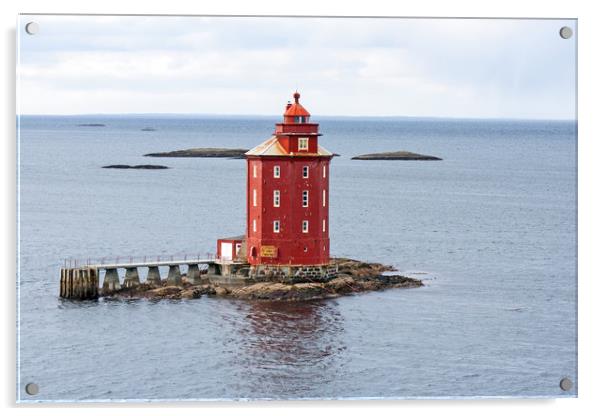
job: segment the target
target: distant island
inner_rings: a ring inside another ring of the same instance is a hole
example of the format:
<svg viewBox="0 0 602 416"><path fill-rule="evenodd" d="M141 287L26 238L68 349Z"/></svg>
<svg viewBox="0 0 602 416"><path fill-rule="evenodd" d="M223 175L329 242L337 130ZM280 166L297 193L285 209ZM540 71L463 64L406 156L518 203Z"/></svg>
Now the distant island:
<svg viewBox="0 0 602 416"><path fill-rule="evenodd" d="M178 150L174 151L150 153L143 155L149 157L186 157L209 158L220 158L245 159L245 154L250 149L234 148L192 148L190 149ZM441 158L433 156L414 153L406 151L395 151L391 152L385 152L359 155L351 158L353 160L442 160ZM341 156L337 153L334 153L333 156Z"/></svg>
<svg viewBox="0 0 602 416"><path fill-rule="evenodd" d="M145 127L140 130L142 131L156 131L156 129L151 127Z"/></svg>
<svg viewBox="0 0 602 416"><path fill-rule="evenodd" d="M146 154L143 156L152 157L182 157L215 158L245 159L245 153L249 151L249 149L233 148L192 148L190 149L179 150L173 151L152 153ZM333 153L333 156L341 156L337 153Z"/></svg>
<svg viewBox="0 0 602 416"><path fill-rule="evenodd" d="M101 123L85 123L81 124L77 124L78 127L106 127L106 125Z"/></svg>
<svg viewBox="0 0 602 416"><path fill-rule="evenodd" d="M104 166L101 168L112 169L146 169L150 170L163 169L169 169L169 167L161 165L126 165L119 164L115 165L110 165Z"/></svg>
<svg viewBox="0 0 602 416"><path fill-rule="evenodd" d="M434 156L424 155L419 154L406 151L394 151L392 152L387 152L367 154L352 157L352 160L441 160L443 159Z"/></svg>
<svg viewBox="0 0 602 416"><path fill-rule="evenodd" d="M244 154L250 149L230 148L190 148L192 149L179 150L167 152L162 152L145 154L144 156L153 157L196 157L219 158L229 158L240 159L244 158Z"/></svg>

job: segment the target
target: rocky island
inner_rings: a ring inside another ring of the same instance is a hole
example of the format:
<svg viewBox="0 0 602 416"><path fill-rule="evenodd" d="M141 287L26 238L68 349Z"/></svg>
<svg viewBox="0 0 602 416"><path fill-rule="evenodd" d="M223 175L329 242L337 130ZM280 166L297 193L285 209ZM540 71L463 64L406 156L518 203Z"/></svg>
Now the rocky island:
<svg viewBox="0 0 602 416"><path fill-rule="evenodd" d="M118 164L114 165L110 165L104 166L101 168L110 169L145 169L150 170L165 169L169 169L169 167L161 165L129 165Z"/></svg>
<svg viewBox="0 0 602 416"><path fill-rule="evenodd" d="M419 154L406 151L394 151L392 152L388 152L376 153L360 155L353 157L352 156L352 160L441 160L443 159L434 156L424 155Z"/></svg>
<svg viewBox="0 0 602 416"><path fill-rule="evenodd" d="M106 125L101 123L84 123L80 124L77 124L78 127L106 127Z"/></svg>
<svg viewBox="0 0 602 416"><path fill-rule="evenodd" d="M229 158L240 159L244 158L244 155L249 149L231 148L190 148L192 149L178 150L174 151L153 153L146 154L143 156L152 157L196 157L219 158Z"/></svg>
<svg viewBox="0 0 602 416"><path fill-rule="evenodd" d="M249 149L233 148L193 148L189 149L179 150L173 151L152 153L146 154L143 156L152 157L186 157L209 158L220 158L241 159L245 159L245 153L247 153ZM341 156L334 152L333 156Z"/></svg>
<svg viewBox="0 0 602 416"><path fill-rule="evenodd" d="M338 273L334 278L324 281L308 281L298 282L271 280L273 281L260 281L243 285L225 285L217 283L212 283L210 278L205 275L201 280L202 284L192 284L183 276L181 286L170 285L164 280L159 284L142 283L138 286L116 290L101 290L100 295L108 298L129 299L133 298L152 299L194 299L204 296L216 296L249 300L266 300L301 301L331 298L347 295L390 288L416 288L424 285L420 280L400 275L387 274L396 270L392 267L378 263L368 263L346 258L338 258L334 260L338 267Z"/></svg>

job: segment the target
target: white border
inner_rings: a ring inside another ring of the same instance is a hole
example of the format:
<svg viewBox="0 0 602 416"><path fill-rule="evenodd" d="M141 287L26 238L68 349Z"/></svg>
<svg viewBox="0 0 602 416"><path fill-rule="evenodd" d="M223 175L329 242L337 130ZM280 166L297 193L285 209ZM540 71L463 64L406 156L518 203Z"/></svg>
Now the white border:
<svg viewBox="0 0 602 416"><path fill-rule="evenodd" d="M328 414L340 410L350 414L363 414L374 411L391 414L406 411L417 413L441 412L465 415L504 415L516 411L550 415L587 414L602 406L598 389L600 383L595 371L600 369L600 325L597 317L602 316L598 299L602 291L599 283L602 276L599 263L595 261L600 249L601 213L599 176L602 135L600 124L600 75L602 71L598 42L602 37L602 18L593 1L538 1L510 0L491 2L468 0L425 0L409 2L374 0L367 2L305 0L301 2L268 0L226 0L210 2L176 0L139 2L120 0L106 0L95 2L68 0L23 0L10 2L6 0L0 3L3 29L3 78L2 125L4 130L2 156L3 227L1 261L4 266L2 299L3 321L3 373L1 391L6 414L43 412L57 415L80 414L83 407L89 415L104 414L122 408L150 415L163 415L167 406L182 414L194 414L211 409L212 413L232 413L243 410L252 414L282 414L281 406L286 406L289 414ZM16 220L15 199L16 192L15 89L15 21L18 12L74 13L231 14L376 15L404 16L523 17L578 18L579 22L579 153L579 342L579 399L535 400L417 401L385 401L267 402L235 403L123 404L87 405L69 405L67 409L61 409L62 405L15 405L15 272Z"/></svg>

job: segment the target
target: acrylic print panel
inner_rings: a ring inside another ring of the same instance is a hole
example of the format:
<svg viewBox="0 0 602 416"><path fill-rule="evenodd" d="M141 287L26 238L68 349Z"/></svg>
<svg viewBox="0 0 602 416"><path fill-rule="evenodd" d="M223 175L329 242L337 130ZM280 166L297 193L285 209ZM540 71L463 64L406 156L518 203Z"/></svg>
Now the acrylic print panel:
<svg viewBox="0 0 602 416"><path fill-rule="evenodd" d="M576 20L98 16L21 15L18 22L18 401L118 401L334 398L571 397L577 395L576 348Z"/></svg>

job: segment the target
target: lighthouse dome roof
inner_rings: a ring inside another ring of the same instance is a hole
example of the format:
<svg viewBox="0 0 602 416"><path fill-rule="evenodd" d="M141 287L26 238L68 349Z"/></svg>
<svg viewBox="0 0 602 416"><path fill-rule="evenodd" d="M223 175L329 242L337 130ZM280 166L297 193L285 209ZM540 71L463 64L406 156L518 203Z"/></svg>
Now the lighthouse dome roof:
<svg viewBox="0 0 602 416"><path fill-rule="evenodd" d="M284 116L310 116L310 113L299 103L300 93L296 91L293 96L294 100L294 103L288 104L285 111Z"/></svg>

